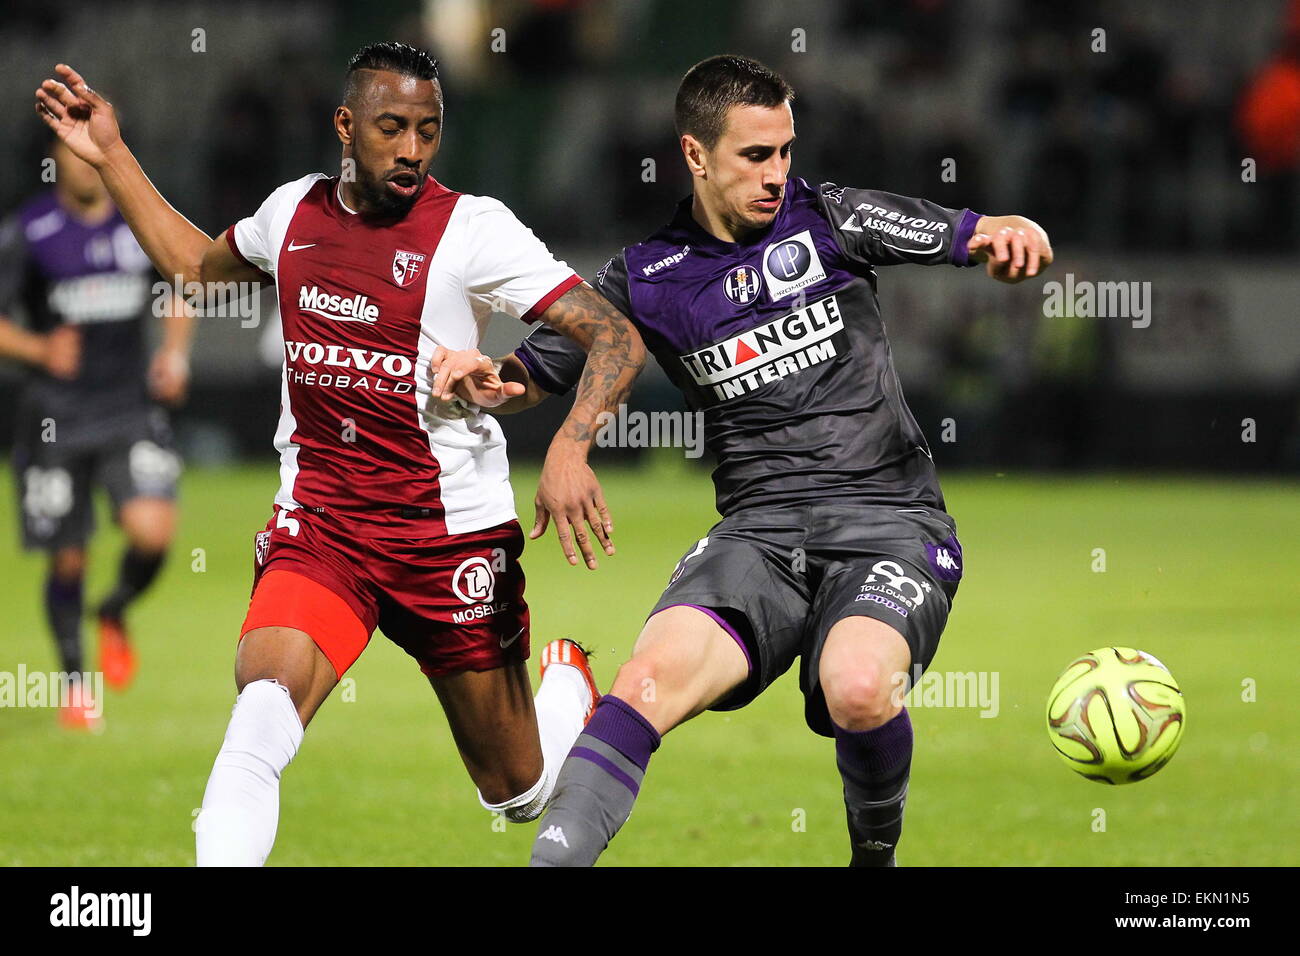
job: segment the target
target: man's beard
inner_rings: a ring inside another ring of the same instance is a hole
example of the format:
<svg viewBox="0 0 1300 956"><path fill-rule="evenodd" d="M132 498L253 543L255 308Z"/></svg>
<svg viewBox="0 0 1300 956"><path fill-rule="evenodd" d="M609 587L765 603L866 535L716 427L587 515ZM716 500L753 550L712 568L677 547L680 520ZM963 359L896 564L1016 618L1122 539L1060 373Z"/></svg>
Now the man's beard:
<svg viewBox="0 0 1300 956"><path fill-rule="evenodd" d="M361 173L357 179L357 187L365 203L375 215L386 218L400 218L408 212L419 198L422 187L409 197L402 197L391 192L385 185L386 180L370 178L367 174Z"/></svg>

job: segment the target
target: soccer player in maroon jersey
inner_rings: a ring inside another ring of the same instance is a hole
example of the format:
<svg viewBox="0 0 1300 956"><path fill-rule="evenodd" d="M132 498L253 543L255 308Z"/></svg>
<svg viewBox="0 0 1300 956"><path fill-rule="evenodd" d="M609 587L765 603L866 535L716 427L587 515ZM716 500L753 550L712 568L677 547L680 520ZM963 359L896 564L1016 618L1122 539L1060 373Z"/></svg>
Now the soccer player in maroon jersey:
<svg viewBox="0 0 1300 956"><path fill-rule="evenodd" d="M568 560L596 567L594 545L612 555L610 515L586 458L598 415L622 401L645 360L644 346L629 322L560 261L497 200L453 192L428 174L442 135L442 95L434 60L403 43L365 46L352 60L334 126L342 146L342 176L310 175L276 189L257 212L212 240L175 211L155 189L121 139L112 107L65 64L37 90L37 111L73 151L95 167L145 250L163 275L212 290L220 283L275 281L284 331L285 357L280 424L275 437L282 479L272 518L255 539L255 584L236 659L237 702L207 787L196 833L199 865L260 865L272 849L278 816L279 775L298 750L306 724L378 628L419 662L444 707L461 756L485 806L516 822L535 819L546 806L559 766L598 697L584 655L571 641L554 641L543 650L543 681L534 703L526 668L529 620L518 559L523 548L499 425L478 408L457 404L447 382L430 382L429 366L441 352L474 347L494 310L554 326L589 352L575 405L548 451L537 493L538 527L553 519ZM486 368L491 403L513 392Z"/></svg>

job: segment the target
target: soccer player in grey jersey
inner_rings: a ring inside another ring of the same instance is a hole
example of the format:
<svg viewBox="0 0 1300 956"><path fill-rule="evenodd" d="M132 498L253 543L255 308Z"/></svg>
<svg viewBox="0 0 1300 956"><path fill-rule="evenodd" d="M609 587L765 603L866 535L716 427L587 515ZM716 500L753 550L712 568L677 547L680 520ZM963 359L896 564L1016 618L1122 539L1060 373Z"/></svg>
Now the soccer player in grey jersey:
<svg viewBox="0 0 1300 956"><path fill-rule="evenodd" d="M719 461L714 478L721 521L687 549L613 685L570 752L532 852L534 865L591 865L626 819L661 735L704 710L742 707L799 659L809 727L835 739L855 865L892 865L901 827L914 736L902 700L909 676L930 666L962 574L963 560L954 522L947 513L926 440L901 395L876 296L876 267L904 263L964 266L986 263L991 277L1013 283L1038 274L1053 258L1045 232L1022 216L991 217L873 190L809 184L789 176L794 135L790 86L756 61L727 55L703 61L686 74L676 98L676 125L695 189L667 226L608 261L596 286L638 329L670 378L704 417L706 445ZM499 410L512 411L573 387L585 356L567 340L540 327L501 366L501 376L527 388Z"/></svg>

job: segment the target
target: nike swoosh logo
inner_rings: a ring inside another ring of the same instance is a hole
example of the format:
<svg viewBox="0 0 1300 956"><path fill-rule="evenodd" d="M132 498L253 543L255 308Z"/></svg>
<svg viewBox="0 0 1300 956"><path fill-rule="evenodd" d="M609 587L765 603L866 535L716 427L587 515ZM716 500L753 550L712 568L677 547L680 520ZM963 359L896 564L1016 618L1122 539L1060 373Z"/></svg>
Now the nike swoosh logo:
<svg viewBox="0 0 1300 956"><path fill-rule="evenodd" d="M501 638L499 642L501 648L504 649L510 647L524 632L524 628L521 628L515 635L508 640Z"/></svg>
<svg viewBox="0 0 1300 956"><path fill-rule="evenodd" d="M317 243L299 245L295 245L293 241L291 240L287 247L287 251L291 252L314 247Z"/></svg>

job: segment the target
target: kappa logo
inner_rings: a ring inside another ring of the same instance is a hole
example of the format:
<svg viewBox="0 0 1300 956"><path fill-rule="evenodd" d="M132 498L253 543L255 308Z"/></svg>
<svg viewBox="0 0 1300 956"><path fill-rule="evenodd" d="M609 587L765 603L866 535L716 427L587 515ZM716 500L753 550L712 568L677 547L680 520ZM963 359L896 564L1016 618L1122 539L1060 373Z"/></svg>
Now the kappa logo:
<svg viewBox="0 0 1300 956"><path fill-rule="evenodd" d="M561 827L556 825L550 825L545 831L540 834L540 839L546 839L561 844L567 849L570 848L567 839Z"/></svg>
<svg viewBox="0 0 1300 956"><path fill-rule="evenodd" d="M865 840L855 843L859 848L876 851L891 849L894 845L885 842L873 840Z"/></svg>
<svg viewBox="0 0 1300 956"><path fill-rule="evenodd" d="M407 287L417 278L426 259L426 255L403 250L396 250L394 257L392 271L394 282L400 287Z"/></svg>
<svg viewBox="0 0 1300 956"><path fill-rule="evenodd" d="M746 265L734 268L727 273L724 282L724 291L728 298L737 305L744 305L750 303L757 297L761 283L758 272L751 266Z"/></svg>
<svg viewBox="0 0 1300 956"><path fill-rule="evenodd" d="M642 268L642 272L644 276L649 276L662 270L679 264L690 253L690 245L685 245L680 252L668 256L654 263L647 265Z"/></svg>
<svg viewBox="0 0 1300 956"><path fill-rule="evenodd" d="M951 536L946 540L940 543L926 542L926 549L928 558L937 578L942 581L959 581L962 576L962 548L955 536Z"/></svg>
<svg viewBox="0 0 1300 956"><path fill-rule="evenodd" d="M485 557L471 557L462 562L453 573L452 588L457 597L467 604L489 603L493 601L495 585L495 575L491 566Z"/></svg>
<svg viewBox="0 0 1300 956"><path fill-rule="evenodd" d="M826 278L826 272L821 262L810 230L805 230L797 234L769 245L763 256L763 272L768 284L769 296L775 300L798 291Z"/></svg>

